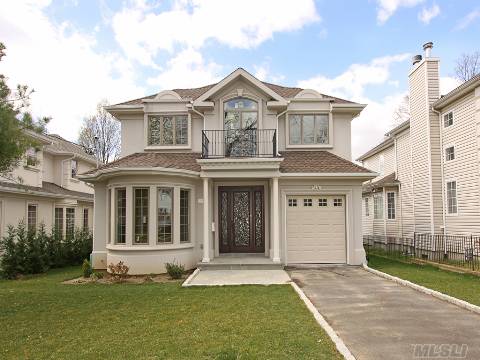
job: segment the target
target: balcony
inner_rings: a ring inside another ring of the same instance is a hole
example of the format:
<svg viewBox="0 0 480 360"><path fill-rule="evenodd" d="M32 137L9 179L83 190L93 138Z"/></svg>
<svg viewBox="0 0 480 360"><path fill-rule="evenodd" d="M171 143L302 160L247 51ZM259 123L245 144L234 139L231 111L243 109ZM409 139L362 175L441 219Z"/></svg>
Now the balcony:
<svg viewBox="0 0 480 360"><path fill-rule="evenodd" d="M248 158L252 157L261 158L271 158L277 156L277 137L275 129L255 129L246 128L242 129L216 130L202 130L202 158L206 159L221 158Z"/></svg>

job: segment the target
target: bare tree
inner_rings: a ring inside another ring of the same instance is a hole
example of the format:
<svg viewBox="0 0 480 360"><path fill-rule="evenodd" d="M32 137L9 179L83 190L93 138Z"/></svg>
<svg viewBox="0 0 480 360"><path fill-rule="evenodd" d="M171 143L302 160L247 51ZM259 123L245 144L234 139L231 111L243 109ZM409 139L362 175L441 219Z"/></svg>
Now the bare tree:
<svg viewBox="0 0 480 360"><path fill-rule="evenodd" d="M393 121L393 126L397 126L411 118L410 117L409 99L409 95L405 95L402 99L398 106L394 111L392 115Z"/></svg>
<svg viewBox="0 0 480 360"><path fill-rule="evenodd" d="M118 121L103 108L108 105L108 102L104 100L97 105L97 111L95 115L85 118L79 134L79 144L82 145L87 152L95 156L99 162L105 164L119 157L120 153L120 144L121 138L120 129L120 125Z"/></svg>
<svg viewBox="0 0 480 360"><path fill-rule="evenodd" d="M456 60L455 75L456 78L464 82L469 80L477 74L480 73L480 52L478 51L471 54L463 54Z"/></svg>

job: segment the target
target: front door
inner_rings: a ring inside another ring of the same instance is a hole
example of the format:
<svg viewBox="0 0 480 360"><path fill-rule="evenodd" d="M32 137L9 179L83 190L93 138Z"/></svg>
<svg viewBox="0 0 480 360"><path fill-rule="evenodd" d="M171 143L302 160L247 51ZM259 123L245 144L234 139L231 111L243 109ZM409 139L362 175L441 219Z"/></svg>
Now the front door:
<svg viewBox="0 0 480 360"><path fill-rule="evenodd" d="M219 229L220 253L262 253L265 251L264 203L264 198L263 187L219 187Z"/></svg>

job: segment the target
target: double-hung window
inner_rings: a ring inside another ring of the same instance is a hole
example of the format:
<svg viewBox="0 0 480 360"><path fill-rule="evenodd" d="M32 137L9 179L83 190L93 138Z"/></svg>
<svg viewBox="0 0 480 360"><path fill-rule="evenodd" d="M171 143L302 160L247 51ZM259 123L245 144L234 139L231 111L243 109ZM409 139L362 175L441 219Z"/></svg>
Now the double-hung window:
<svg viewBox="0 0 480 360"><path fill-rule="evenodd" d="M133 244L148 244L148 232L149 210L149 188L134 188L134 235Z"/></svg>
<svg viewBox="0 0 480 360"><path fill-rule="evenodd" d="M37 164L37 152L35 148L29 148L26 153L26 165L31 167L35 167Z"/></svg>
<svg viewBox="0 0 480 360"><path fill-rule="evenodd" d="M190 234L189 230L190 222L190 214L189 216L190 208L190 191L187 189L180 189L180 242L190 242Z"/></svg>
<svg viewBox="0 0 480 360"><path fill-rule="evenodd" d="M182 115L152 115L148 117L148 145L153 146L183 146L188 145L188 116L184 114Z"/></svg>
<svg viewBox="0 0 480 360"><path fill-rule="evenodd" d="M84 208L83 211L83 230L87 231L89 228L89 213L88 208Z"/></svg>
<svg viewBox="0 0 480 360"><path fill-rule="evenodd" d="M444 125L445 128L450 126L453 125L453 120L454 122L453 116L453 112L449 112L449 113L443 115L443 119Z"/></svg>
<svg viewBox="0 0 480 360"><path fill-rule="evenodd" d="M378 194L374 194L373 198L374 200L374 219L383 219L383 194L379 193Z"/></svg>
<svg viewBox="0 0 480 360"><path fill-rule="evenodd" d="M71 160L71 177L74 178L77 176L78 172L78 164L77 160Z"/></svg>
<svg viewBox="0 0 480 360"><path fill-rule="evenodd" d="M365 204L365 216L368 217L370 216L369 202L369 198L366 197L364 200Z"/></svg>
<svg viewBox="0 0 480 360"><path fill-rule="evenodd" d="M115 222L116 220L115 229L115 243L120 244L126 244L126 188L116 188L115 191Z"/></svg>
<svg viewBox="0 0 480 360"><path fill-rule="evenodd" d="M329 144L329 114L295 114L289 116L289 141L290 145L310 145Z"/></svg>
<svg viewBox="0 0 480 360"><path fill-rule="evenodd" d="M394 220L396 216L395 197L395 193L393 192L388 192L387 195L387 218L390 220Z"/></svg>
<svg viewBox="0 0 480 360"><path fill-rule="evenodd" d="M446 161L450 161L455 159L455 150L454 146L450 146L450 147L445 148L445 157Z"/></svg>
<svg viewBox="0 0 480 360"><path fill-rule="evenodd" d="M37 221L37 205L33 204L29 204L27 210L27 225L28 231L34 232L36 231Z"/></svg>
<svg viewBox="0 0 480 360"><path fill-rule="evenodd" d="M66 237L71 238L74 236L75 226L75 208L66 208Z"/></svg>
<svg viewBox="0 0 480 360"><path fill-rule="evenodd" d="M447 210L448 214L457 214L457 186L456 181L450 181L446 183L447 201Z"/></svg>
<svg viewBox="0 0 480 360"><path fill-rule="evenodd" d="M63 227L64 213L64 209L60 207L61 208L55 208L55 211L54 226L56 234L61 237L63 236Z"/></svg>
<svg viewBox="0 0 480 360"><path fill-rule="evenodd" d="M158 188L157 193L157 243L173 243L173 195L174 193L173 188Z"/></svg>

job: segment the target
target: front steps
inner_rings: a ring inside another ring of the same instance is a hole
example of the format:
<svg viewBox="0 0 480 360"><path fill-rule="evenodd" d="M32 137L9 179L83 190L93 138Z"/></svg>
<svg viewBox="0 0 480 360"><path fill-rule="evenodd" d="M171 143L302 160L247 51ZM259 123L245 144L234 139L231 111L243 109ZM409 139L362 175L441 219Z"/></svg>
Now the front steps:
<svg viewBox="0 0 480 360"><path fill-rule="evenodd" d="M208 263L198 262L197 267L202 270L276 270L283 270L284 265L280 263L275 263L270 259L261 254L236 254L232 255L222 255L214 258Z"/></svg>

